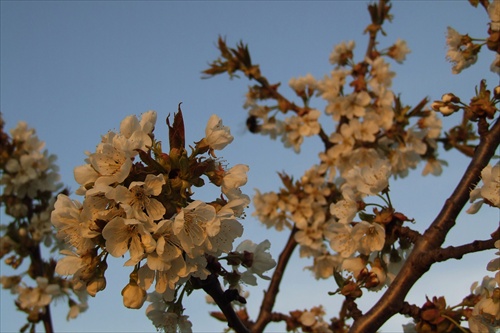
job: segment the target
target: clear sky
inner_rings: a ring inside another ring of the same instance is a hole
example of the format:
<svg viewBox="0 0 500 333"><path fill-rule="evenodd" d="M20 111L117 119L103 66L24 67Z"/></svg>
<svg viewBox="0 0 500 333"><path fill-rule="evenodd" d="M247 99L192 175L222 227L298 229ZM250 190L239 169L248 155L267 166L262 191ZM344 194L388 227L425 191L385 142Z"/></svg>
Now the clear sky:
<svg viewBox="0 0 500 333"><path fill-rule="evenodd" d="M73 177L73 168L84 163L84 150L93 151L102 134L117 128L123 117L153 109L158 112L157 137L167 137L163 119L177 110L178 103L182 102L188 143L201 139L209 116L217 113L232 130L235 141L219 154L231 165L242 163L250 165L249 180L243 191L252 196L254 187L264 191L277 190L279 182L275 172L284 170L298 178L314 163L321 148L316 138L307 141L300 156L283 148L281 142L270 142L267 138L253 135L245 130L246 114L242 107L249 82L245 79L229 80L226 75L202 81L201 73L218 55L215 45L219 35L226 37L230 46L242 40L249 45L253 61L260 64L262 73L272 82L282 82L282 93L292 98L292 91L287 87L288 79L310 73L318 79L331 71L328 57L335 44L345 40L356 40L355 57L358 61L366 48L367 36L362 33L369 20L365 1L46 1L2 1L0 5L0 108L9 130L22 119L35 128L51 153L57 154L63 182L73 190L78 187ZM483 8L474 9L465 1L394 1L393 6L394 21L384 26L388 36L379 40L388 47L398 38L405 39L412 51L404 65L391 64L397 75L392 86L406 104L415 104L427 95L433 101L451 90L468 101L480 79L487 78L491 87L498 83L498 77L487 70L494 56L484 51L477 65L457 76L451 75L451 65L445 62L445 38L447 25L475 37L486 37L487 16ZM89 309L74 321L66 322L67 305L61 303L53 309L55 330L59 332L155 332L154 328L142 310L130 310L123 307L120 292L128 280L129 269L121 267L123 261L111 260L107 276L108 288L89 301ZM431 222L467 165L468 160L455 153L440 155L450 163L443 176L420 179L421 167L408 178L391 183L395 208L416 220L415 228L421 231ZM411 290L410 301L420 305L425 302L425 295L450 295L450 303L457 302L466 294L471 283L486 275L485 265L495 255L491 252L467 256L462 262L452 261L439 265ZM286 312L324 304L330 317L338 314L340 299L326 295L336 287L333 279L317 283L308 271L302 269L311 262L296 255L287 272L275 310ZM481 218L462 216L446 243L450 245L486 238L498 222L498 210L491 210ZM197 332L221 332L224 325L208 317L207 311L217 309L205 304L202 292L194 292L184 304ZM267 238L272 242L271 252L276 259L288 235L265 229L251 214L252 206L244 223L244 237L259 242ZM15 311L12 297L2 289L0 308L0 332L15 332L24 324L24 314ZM250 290L249 313L255 318L266 282ZM395 318L384 327L384 332L399 332L404 318ZM361 307L365 310L380 294L374 293ZM458 122L458 116L447 118L444 125ZM0 274L9 274L4 265L0 265ZM283 324L268 330L285 330Z"/></svg>

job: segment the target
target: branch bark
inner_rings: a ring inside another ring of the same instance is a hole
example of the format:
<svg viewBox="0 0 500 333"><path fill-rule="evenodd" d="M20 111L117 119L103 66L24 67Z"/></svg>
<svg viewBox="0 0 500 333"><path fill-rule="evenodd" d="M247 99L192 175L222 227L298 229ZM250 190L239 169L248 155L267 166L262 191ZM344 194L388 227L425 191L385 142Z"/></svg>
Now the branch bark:
<svg viewBox="0 0 500 333"><path fill-rule="evenodd" d="M489 162L500 142L500 122L498 118L488 134L484 135L476 149L475 154L463 176L452 194L446 201L442 209L431 225L416 243L412 252L395 279L381 298L367 313L354 322L350 332L375 332L391 317L402 310L406 296L411 288L431 266L436 260L426 255L426 253L439 249L443 243L448 232L455 224L456 218L469 199L470 189L474 187L480 179L480 174L482 170Z"/></svg>

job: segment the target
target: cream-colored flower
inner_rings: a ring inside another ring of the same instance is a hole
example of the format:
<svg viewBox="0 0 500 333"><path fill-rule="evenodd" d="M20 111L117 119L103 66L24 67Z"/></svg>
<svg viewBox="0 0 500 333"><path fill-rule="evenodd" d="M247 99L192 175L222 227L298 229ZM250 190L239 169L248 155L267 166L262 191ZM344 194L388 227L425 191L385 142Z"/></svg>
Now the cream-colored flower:
<svg viewBox="0 0 500 333"><path fill-rule="evenodd" d="M51 214L51 218L52 224L57 228L57 237L73 247L78 254L82 254L86 252L95 247L95 245L92 239L100 234L96 231L95 224L84 216L82 204L76 200L72 200L67 196L63 194L59 194L54 205L54 209Z"/></svg>
<svg viewBox="0 0 500 333"><path fill-rule="evenodd" d="M156 249L156 242L151 235L146 229L143 223L135 219L126 219L122 217L116 217L108 222L102 231L102 235L106 241L106 249L113 257L122 257L128 250L130 253L130 260L126 262L126 265L133 265L137 263L142 259L145 252L150 253Z"/></svg>
<svg viewBox="0 0 500 333"><path fill-rule="evenodd" d="M477 50L475 50L475 46L470 40L470 38L463 38L468 36L464 36L459 33L454 29L448 26L448 31L447 35L446 42L448 46L448 50L445 58L453 64L452 71L453 74L458 74L464 69L469 67L477 61Z"/></svg>
<svg viewBox="0 0 500 333"><path fill-rule="evenodd" d="M492 1L491 1L487 9L490 20L490 26L491 30L496 31L500 31L500 0L494 0Z"/></svg>
<svg viewBox="0 0 500 333"><path fill-rule="evenodd" d="M245 185L247 181L247 173L249 170L249 166L242 164L237 164L227 171L224 175L221 186L222 192L226 194L228 192L232 189L238 188Z"/></svg>
<svg viewBox="0 0 500 333"><path fill-rule="evenodd" d="M328 253L321 253L314 256L314 262L313 266L305 267L310 270L313 271L316 279L327 279L332 277L334 272L336 268L340 266L342 262L342 258L337 255L332 255Z"/></svg>
<svg viewBox="0 0 500 333"><path fill-rule="evenodd" d="M345 270L351 272L355 278L358 276L362 269L366 267L366 263L362 258L358 257L353 257L355 258L347 258L344 260L342 262L339 270Z"/></svg>
<svg viewBox="0 0 500 333"><path fill-rule="evenodd" d="M135 115L131 115L124 118L120 124L120 133L111 132L111 131L102 137L102 142L111 144L118 149L125 152L132 157L138 154L137 150L139 149L147 152L151 147L152 143L151 134L156 122L157 115L155 111L149 111L141 115L141 120L139 121Z"/></svg>
<svg viewBox="0 0 500 333"><path fill-rule="evenodd" d="M148 174L143 182L137 181L130 183L128 189L120 184L106 193L106 197L114 200L120 203L126 212L128 218L135 219L142 221L147 221L148 218L154 221L161 219L166 211L165 207L156 199L152 197L159 195L165 182L164 176L162 174L156 175Z"/></svg>
<svg viewBox="0 0 500 333"><path fill-rule="evenodd" d="M321 114L320 110L310 110L308 113L302 116L292 116L285 119L285 132L282 139L286 147L292 147L296 153L300 152L300 147L303 142L304 138L318 134L320 130L318 119Z"/></svg>
<svg viewBox="0 0 500 333"><path fill-rule="evenodd" d="M214 207L198 200L191 203L180 211L175 217L172 228L173 232L179 240L182 246L182 248L189 256L194 257L203 254L204 250L204 244L208 236L212 237L218 234L220 230L220 220L216 218L216 213Z"/></svg>
<svg viewBox="0 0 500 333"><path fill-rule="evenodd" d="M500 240L496 240L495 244L494 244L496 249L499 250L495 253L496 257L496 258L491 260L488 264L487 266L487 270L490 271L494 272L496 271L500 271ZM500 282L499 285L500 287Z"/></svg>
<svg viewBox="0 0 500 333"><path fill-rule="evenodd" d="M53 192L57 191L62 185L58 183L59 179L58 168L55 164L56 159L56 155L49 155L47 151L42 151L45 145L35 134L35 130L28 127L25 122L19 122L17 126L11 130L13 144L15 149L9 153L8 158L4 167L4 171L0 176L0 183L3 187L3 193L7 195L14 195L20 198L28 197L33 199L37 197L40 192L48 191Z"/></svg>
<svg viewBox="0 0 500 333"><path fill-rule="evenodd" d="M317 89L318 83L316 79L309 73L305 76L296 78L291 78L289 81L289 86L296 91L299 95L304 96L311 96L316 89Z"/></svg>
<svg viewBox="0 0 500 333"><path fill-rule="evenodd" d="M352 40L347 42L344 41L339 44L335 46L329 57L329 60L332 65L345 66L353 57L353 50L355 47L355 41Z"/></svg>
<svg viewBox="0 0 500 333"><path fill-rule="evenodd" d="M226 146L233 141L233 137L230 132L230 128L223 125L222 120L216 115L212 115L209 120L206 126L205 133L205 139L208 145L211 149L218 150L222 150Z"/></svg>
<svg viewBox="0 0 500 333"><path fill-rule="evenodd" d="M390 70L390 64L386 62L383 57L378 57L374 60L368 59L365 60L371 65L371 72L370 70L371 78L368 82L369 86L377 92L380 91L381 87L387 88L392 86L392 79L396 73Z"/></svg>
<svg viewBox="0 0 500 333"><path fill-rule="evenodd" d="M357 245L357 250L362 254L368 255L375 251L381 251L385 243L385 230L383 226L378 223L370 223L365 221L361 221L355 225L352 231L352 236Z"/></svg>
<svg viewBox="0 0 500 333"><path fill-rule="evenodd" d="M325 231L325 237L329 240L331 248L335 251L339 253L343 258L347 258L351 256L357 249L358 245L356 241L353 237L353 228L348 224L333 222L334 223L329 223Z"/></svg>
<svg viewBox="0 0 500 333"><path fill-rule="evenodd" d="M494 166L488 165L481 171L481 178L483 183L482 187L477 187L471 191L470 196L470 200L473 204L471 206L467 211L467 213L472 214L476 213L481 207L483 203L487 203L492 206L500 207L500 163L498 163Z"/></svg>
<svg viewBox="0 0 500 333"><path fill-rule="evenodd" d="M318 90L321 97L325 100L331 102L335 101L338 97L341 89L345 83L346 78L351 72L350 70L342 69L336 69L331 72L330 76L325 75L323 79L318 81ZM329 112L325 110L328 115Z"/></svg>
<svg viewBox="0 0 500 333"><path fill-rule="evenodd" d="M88 159L92 167L99 176L95 181L96 184L110 185L114 183L119 183L123 182L130 172L132 165L132 161L129 155L122 150L118 149L111 144L100 144L96 153L90 155ZM89 180L95 178L92 170L87 167L80 167L79 172L81 179ZM80 184L84 186L88 184ZM82 172L84 170L87 172Z"/></svg>
<svg viewBox="0 0 500 333"><path fill-rule="evenodd" d="M48 278L40 277L36 277L37 287L27 287L22 285L18 285L16 291L19 295L18 299L18 303L21 308L27 310L31 310L39 308L46 306L51 302L53 297L58 295L61 293L60 286L56 284L49 284Z"/></svg>
<svg viewBox="0 0 500 333"><path fill-rule="evenodd" d="M346 181L346 185L365 195L376 195L388 186L388 180L391 174L391 166L387 160L378 159L372 166L365 166L361 167L355 166L350 170L349 170L345 176Z"/></svg>
<svg viewBox="0 0 500 333"><path fill-rule="evenodd" d="M276 266L276 261L272 259L271 254L266 250L269 250L271 244L267 239L259 244L254 243L250 240L244 240L235 250L235 252L243 253L246 252L252 254L252 258L248 264L247 269L241 276L241 280L246 283L250 285L257 285L256 279L253 274L257 274L259 276L264 279L269 280L270 278L262 274L267 271Z"/></svg>
<svg viewBox="0 0 500 333"><path fill-rule="evenodd" d="M371 98L365 90L360 92L354 93L344 96L340 96L330 103L327 107L325 111L328 114L332 114L334 121L339 121L343 115L349 119L353 119L355 117L362 117L365 115L367 108L371 102Z"/></svg>
<svg viewBox="0 0 500 333"><path fill-rule="evenodd" d="M347 224L351 222L357 214L358 210L358 205L356 201L348 199L344 199L330 205L330 213L337 218L339 223Z"/></svg>
<svg viewBox="0 0 500 333"><path fill-rule="evenodd" d="M398 38L394 45L389 49L388 55L392 58L399 63L401 63L406 59L406 55L411 52L406 43L407 42Z"/></svg>
<svg viewBox="0 0 500 333"><path fill-rule="evenodd" d="M495 288L491 294L483 295L478 303L474 307L472 314L469 318L469 327L472 333L492 332L496 332L500 326L500 288Z"/></svg>

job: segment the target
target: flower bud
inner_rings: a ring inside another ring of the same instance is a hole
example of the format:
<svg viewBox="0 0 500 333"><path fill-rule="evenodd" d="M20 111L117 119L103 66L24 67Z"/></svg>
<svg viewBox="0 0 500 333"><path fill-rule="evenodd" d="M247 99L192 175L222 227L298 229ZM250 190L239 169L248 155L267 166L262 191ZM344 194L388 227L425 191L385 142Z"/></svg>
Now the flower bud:
<svg viewBox="0 0 500 333"><path fill-rule="evenodd" d="M366 288L372 288L377 287L380 283L380 281L376 273L372 272L371 271L365 283Z"/></svg>
<svg viewBox="0 0 500 333"><path fill-rule="evenodd" d="M26 237L27 235L27 229L23 227L19 228L18 232L20 237Z"/></svg>
<svg viewBox="0 0 500 333"><path fill-rule="evenodd" d="M138 283L132 280L123 288L121 293L123 297L123 302L125 307L133 309L137 309L141 308L145 301L146 301L147 295L146 291L136 284Z"/></svg>
<svg viewBox="0 0 500 333"><path fill-rule="evenodd" d="M500 99L500 86L496 86L493 91L494 91L494 98L496 99Z"/></svg>
<svg viewBox="0 0 500 333"><path fill-rule="evenodd" d="M206 127L205 131L206 135L205 134L206 143L210 148L216 150L220 150L233 141L233 137L230 133L229 127L223 125L221 120L217 115L212 115L209 120Z"/></svg>
<svg viewBox="0 0 500 333"><path fill-rule="evenodd" d="M442 95L442 102L447 103L455 103L460 102L460 99L458 97L451 93L447 93L447 94Z"/></svg>
<svg viewBox="0 0 500 333"><path fill-rule="evenodd" d="M12 275L14 276L1 276L0 279L0 284L2 284L4 290L5 289L9 289L14 287L18 285L21 281L21 276L17 275Z"/></svg>
<svg viewBox="0 0 500 333"><path fill-rule="evenodd" d="M445 116L451 115L453 113L459 109L459 107L455 105L451 104L449 104L444 106L443 106L439 108L439 111Z"/></svg>
<svg viewBox="0 0 500 333"><path fill-rule="evenodd" d="M442 101L435 101L431 104L431 108L436 111L439 111L440 108L445 105Z"/></svg>
<svg viewBox="0 0 500 333"><path fill-rule="evenodd" d="M362 296L362 291L356 283L352 281L351 281L347 283L341 288L341 294L345 296L349 295L350 296L354 298L358 298Z"/></svg>
<svg viewBox="0 0 500 333"><path fill-rule="evenodd" d="M106 280L104 276L103 276L90 280L86 287L86 289L88 294L93 297L100 291L105 289L106 285Z"/></svg>

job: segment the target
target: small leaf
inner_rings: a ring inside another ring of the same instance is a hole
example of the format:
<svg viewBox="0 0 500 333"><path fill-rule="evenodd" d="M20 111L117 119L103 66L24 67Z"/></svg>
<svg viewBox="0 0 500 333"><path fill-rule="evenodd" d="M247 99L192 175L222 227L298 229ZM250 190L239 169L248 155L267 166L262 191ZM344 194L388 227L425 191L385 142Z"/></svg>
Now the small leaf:
<svg viewBox="0 0 500 333"><path fill-rule="evenodd" d="M339 272L335 271L334 272L334 277L335 281L337 284L339 288L341 288L343 287L345 283L345 279L344 278Z"/></svg>
<svg viewBox="0 0 500 333"><path fill-rule="evenodd" d="M147 153L140 149L135 150L138 152L141 159L146 165L153 168L161 173L168 173L168 170L167 170L159 163L155 160Z"/></svg>
<svg viewBox="0 0 500 333"><path fill-rule="evenodd" d="M183 118L182 113L180 106L181 103L179 103L178 112L174 114L174 121L172 127L170 124L169 117L167 117L166 122L169 129L169 140L170 148L185 148L185 134Z"/></svg>

